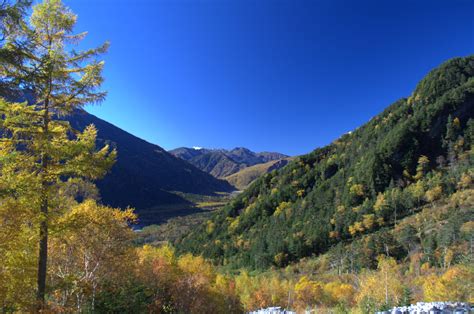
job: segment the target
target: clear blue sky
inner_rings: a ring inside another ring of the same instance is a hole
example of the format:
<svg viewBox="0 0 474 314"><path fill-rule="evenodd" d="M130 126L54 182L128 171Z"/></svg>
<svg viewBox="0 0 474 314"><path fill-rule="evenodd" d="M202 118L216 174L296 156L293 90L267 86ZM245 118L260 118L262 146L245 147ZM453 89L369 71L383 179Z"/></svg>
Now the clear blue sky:
<svg viewBox="0 0 474 314"><path fill-rule="evenodd" d="M244 146L256 151L277 151L293 155L305 153L330 142L344 133L360 126L397 99L409 95L417 83L429 70L450 58L474 53L474 0L408 0L366 1L314 0L310 1L288 0L166 0L122 0L63 0L79 16L77 31L90 31L85 44L91 46L108 39L111 43L110 52L106 55L105 88L109 93L107 100L99 107L87 108L90 112L138 136L167 149L183 146L201 146L213 148L228 148Z"/></svg>

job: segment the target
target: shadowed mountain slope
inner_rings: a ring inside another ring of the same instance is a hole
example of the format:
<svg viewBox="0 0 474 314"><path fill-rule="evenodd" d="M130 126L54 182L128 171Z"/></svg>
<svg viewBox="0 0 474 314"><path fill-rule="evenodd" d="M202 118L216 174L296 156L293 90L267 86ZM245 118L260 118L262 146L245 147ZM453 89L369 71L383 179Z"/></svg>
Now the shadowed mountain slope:
<svg viewBox="0 0 474 314"><path fill-rule="evenodd" d="M172 192L176 191L186 193L210 195L217 191L226 192L234 190L226 181L219 180L195 167L187 162L174 156L158 146L147 142L113 125L82 110L69 118L71 125L78 130L83 130L88 124L94 124L98 130L98 140L99 144L107 143L118 150L118 158L110 173L103 179L97 182L104 203L113 206L121 207L132 206L143 212L148 208L170 204L188 203L187 201Z"/></svg>

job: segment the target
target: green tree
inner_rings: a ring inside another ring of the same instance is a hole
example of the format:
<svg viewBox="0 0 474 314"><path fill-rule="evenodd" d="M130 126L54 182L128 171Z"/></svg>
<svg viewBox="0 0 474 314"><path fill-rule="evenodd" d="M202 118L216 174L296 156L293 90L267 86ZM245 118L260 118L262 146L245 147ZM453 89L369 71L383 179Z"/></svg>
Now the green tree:
<svg viewBox="0 0 474 314"><path fill-rule="evenodd" d="M44 308L47 269L49 225L63 205L59 203L58 194L67 177L75 177L89 179L96 179L104 175L114 162L116 154L106 146L97 152L95 145L96 129L91 125L81 133L72 129L67 121L61 119L88 104L100 102L107 95L99 89L103 80L101 73L105 63L96 60L98 56L107 50L107 43L98 48L79 52L73 48L86 34L72 34L77 17L59 0L46 0L34 7L30 19L15 25L6 25L4 42L2 48L3 56L17 56L13 58L0 58L2 86L16 86L33 98L29 103L10 103L6 101L0 101L1 127L4 131L2 142L2 158L13 163L20 173L32 180L36 194L32 201L39 227L39 246L37 280L37 300L39 308ZM2 168L9 167L8 162L2 164ZM7 156L17 156L8 160ZM21 190L14 191L21 194Z"/></svg>
<svg viewBox="0 0 474 314"><path fill-rule="evenodd" d="M416 174L414 178L417 180L421 179L428 171L430 162L427 156L421 155L418 160L418 164L416 168Z"/></svg>
<svg viewBox="0 0 474 314"><path fill-rule="evenodd" d="M449 115L448 118L446 126L445 145L448 145L456 140L460 127L460 122L458 118L452 118L452 115Z"/></svg>

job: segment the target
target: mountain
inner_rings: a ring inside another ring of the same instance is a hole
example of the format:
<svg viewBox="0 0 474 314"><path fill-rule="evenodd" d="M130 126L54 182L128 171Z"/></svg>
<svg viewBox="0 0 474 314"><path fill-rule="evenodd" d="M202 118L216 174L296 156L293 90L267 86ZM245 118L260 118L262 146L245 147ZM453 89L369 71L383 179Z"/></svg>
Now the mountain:
<svg viewBox="0 0 474 314"><path fill-rule="evenodd" d="M228 182L239 190L243 190L247 187L254 181L260 177L265 174L281 168L287 165L292 159L291 157L275 160L274 160L261 164L257 164L243 169L224 178Z"/></svg>
<svg viewBox="0 0 474 314"><path fill-rule="evenodd" d="M136 208L139 214L144 214L149 210L158 206L163 207L170 205L191 205L189 202L174 192L188 193L204 195L212 195L216 192L226 192L234 190L226 181L220 180L198 169L189 163L172 155L159 146L147 142L115 126L84 111L80 111L69 117L70 125L79 130L83 130L88 124L94 124L98 130L98 145L107 143L118 150L117 162L105 178L97 182L103 202L111 206L124 208L130 206ZM156 217L147 218L153 222L160 219L160 212L156 211Z"/></svg>
<svg viewBox="0 0 474 314"><path fill-rule="evenodd" d="M358 267L353 261L362 260L373 269L378 254L394 256L399 260L408 259L410 245L424 252L423 262L431 263L462 234L461 225L473 220L474 186L474 56L452 59L430 72L416 87L411 96L399 100L361 127L310 153L296 158L285 167L262 176L203 225L195 229L176 243L180 252L191 252L232 268L245 267L256 269L265 269L272 266L282 267L306 257L317 256L337 247L352 254L349 258L351 267ZM423 233L408 224L399 229L399 222L420 213L418 224L425 224L432 220L425 212L436 215L435 204L446 202L445 211L451 212L449 224L422 226L429 233ZM357 238L363 242L357 251ZM405 240L397 240L392 235L399 235ZM326 263L336 258L331 255Z"/></svg>
<svg viewBox="0 0 474 314"><path fill-rule="evenodd" d="M192 158L188 161L199 169L208 173L212 175L217 178L221 178L233 173L237 172L245 166L245 165L236 162L224 153L220 151L212 151L198 155Z"/></svg>
<svg viewBox="0 0 474 314"><path fill-rule="evenodd" d="M231 150L219 149L191 148L182 147L169 151L173 155L187 161L202 170L212 175L217 178L223 178L239 171L247 167L268 162L274 160L278 160L287 157L286 155L273 152L266 152L256 153L246 148L241 147L235 148Z"/></svg>

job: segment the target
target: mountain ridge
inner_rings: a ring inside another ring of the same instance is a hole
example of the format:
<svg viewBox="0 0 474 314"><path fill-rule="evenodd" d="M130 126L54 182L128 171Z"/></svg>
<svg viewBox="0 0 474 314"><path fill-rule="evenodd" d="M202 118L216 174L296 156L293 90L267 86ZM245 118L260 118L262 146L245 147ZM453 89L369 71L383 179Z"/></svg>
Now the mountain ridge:
<svg viewBox="0 0 474 314"><path fill-rule="evenodd" d="M238 189L243 190L249 186L253 182L263 175L270 172L277 170L285 166L294 158L290 157L280 159L268 161L268 162L247 167L237 172L223 178Z"/></svg>
<svg viewBox="0 0 474 314"><path fill-rule="evenodd" d="M229 150L225 149L190 148L186 147L180 147L169 151L173 155L187 161L202 170L213 175L217 178L223 178L238 172L243 169L258 164L262 164L274 160L282 159L289 156L275 152L264 152L256 153L244 147L237 147Z"/></svg>

